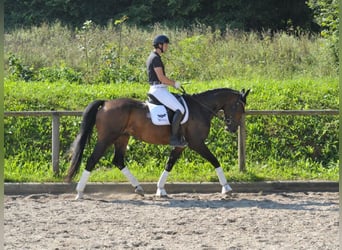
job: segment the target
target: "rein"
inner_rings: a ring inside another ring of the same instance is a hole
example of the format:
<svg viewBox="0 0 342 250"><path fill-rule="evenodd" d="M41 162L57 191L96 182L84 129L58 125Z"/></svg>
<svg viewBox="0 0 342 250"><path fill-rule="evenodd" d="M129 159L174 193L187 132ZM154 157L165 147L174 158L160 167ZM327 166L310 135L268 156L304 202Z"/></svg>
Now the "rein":
<svg viewBox="0 0 342 250"><path fill-rule="evenodd" d="M217 113L216 113L210 108L206 105L205 105L197 100L197 99L194 98L190 95L186 93L185 89L181 86L181 91L183 95L187 95L189 97L194 101L204 108L216 117L220 119L221 121L225 122L225 118L223 118L217 115Z"/></svg>
<svg viewBox="0 0 342 250"><path fill-rule="evenodd" d="M232 119L231 115L230 117L226 119L225 117L221 117L210 108L206 105L205 105L194 98L190 95L186 93L186 92L182 85L181 88L181 90L182 94L186 95L192 99L194 101L211 113L214 117L216 117L220 120L226 123L226 124L230 124L232 123ZM240 100L235 104L235 108L236 110L237 103L242 102L243 106L245 104Z"/></svg>

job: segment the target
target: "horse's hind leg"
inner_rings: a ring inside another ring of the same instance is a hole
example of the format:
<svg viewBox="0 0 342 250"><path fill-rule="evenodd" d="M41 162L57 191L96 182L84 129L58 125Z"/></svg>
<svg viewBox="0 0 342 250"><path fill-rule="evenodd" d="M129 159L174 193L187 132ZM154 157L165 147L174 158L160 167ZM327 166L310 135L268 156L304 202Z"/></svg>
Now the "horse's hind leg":
<svg viewBox="0 0 342 250"><path fill-rule="evenodd" d="M115 141L114 145L115 147L115 155L113 159L112 163L117 166L120 170L126 177L134 188L136 193L143 196L144 195L144 191L137 179L133 176L129 169L125 166L124 159L124 158L126 151L129 138L128 134L123 136L121 136Z"/></svg>
<svg viewBox="0 0 342 250"><path fill-rule="evenodd" d="M78 183L76 188L77 194L76 199L80 199L83 198L83 193L91 171L92 171L97 163L103 155L110 144L107 142L102 142L104 141L100 142L97 142L93 151L93 152L87 161L86 167L83 172L79 182Z"/></svg>

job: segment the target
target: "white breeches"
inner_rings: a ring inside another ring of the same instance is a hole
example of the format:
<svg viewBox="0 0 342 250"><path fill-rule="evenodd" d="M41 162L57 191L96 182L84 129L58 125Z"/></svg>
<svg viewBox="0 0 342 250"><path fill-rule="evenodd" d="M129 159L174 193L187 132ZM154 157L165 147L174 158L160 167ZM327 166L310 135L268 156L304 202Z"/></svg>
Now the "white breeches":
<svg viewBox="0 0 342 250"><path fill-rule="evenodd" d="M154 85L150 86L149 93L156 97L158 100L159 101L169 108L174 111L179 110L183 115L185 111L184 108L179 102L168 90L167 85L161 84L159 85Z"/></svg>

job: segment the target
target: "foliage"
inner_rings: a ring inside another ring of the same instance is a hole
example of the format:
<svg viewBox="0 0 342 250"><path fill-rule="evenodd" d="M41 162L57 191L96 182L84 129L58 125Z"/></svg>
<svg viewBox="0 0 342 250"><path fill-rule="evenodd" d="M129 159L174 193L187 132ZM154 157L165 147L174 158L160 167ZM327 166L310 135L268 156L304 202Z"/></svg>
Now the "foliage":
<svg viewBox="0 0 342 250"><path fill-rule="evenodd" d="M13 80L17 80L32 81L36 80L39 81L48 81L52 82L60 80L66 80L70 82L74 82L81 83L82 81L82 72L77 72L71 68L64 65L60 65L59 67L44 67L37 69L39 70L34 70L33 66L24 65L21 60L14 55L10 55L8 62L9 70L9 78Z"/></svg>
<svg viewBox="0 0 342 250"><path fill-rule="evenodd" d="M191 29L171 29L157 24L149 31L126 25L129 17L108 23L105 28L94 21L86 21L80 29L73 30L59 22L15 30L5 35L5 111L50 110L82 110L95 99L112 99L120 97L129 97L145 100L147 91L145 61L152 47L150 42L156 34L166 34L171 38L170 51L164 55L167 75L182 82L188 93L197 93L211 88L228 87L237 89L252 88L247 108L260 110L267 109L338 109L337 65L324 38L301 32L294 36L287 32L245 32L228 29L224 31L200 24L193 25ZM226 133L220 120L214 118L207 145L218 158L231 180L245 181L268 180L317 179L338 180L338 122L336 117L320 116L307 117L277 116L247 116L247 173L239 173L237 165L237 135ZM51 118L6 117L4 121L5 131L5 181L62 181L61 176L54 176L51 169ZM170 151L169 147L144 144L132 138L127 153L127 164L140 180L156 181L163 168ZM169 179L176 181L217 181L217 176L208 162L189 150L185 151ZM79 129L80 117L61 117L61 173L64 174L68 166L68 150ZM119 171L111 169L112 147L99 164L90 180L97 181L121 181L125 180ZM95 136L84 154L87 158L95 141Z"/></svg>
<svg viewBox="0 0 342 250"><path fill-rule="evenodd" d="M8 61L9 70L10 76L12 79L17 79L17 80L21 79L26 81L33 80L34 73L32 68L28 66L22 64L20 60L14 55L10 55Z"/></svg>
<svg viewBox="0 0 342 250"><path fill-rule="evenodd" d="M89 20L84 23L80 30L73 31L59 23L50 26L45 24L39 27L32 27L28 29L20 29L5 35L5 72L8 77L27 80L47 79L54 80L62 79L73 82L97 83L143 82L147 81L145 61L152 47L150 43L156 34L165 33L171 38L170 50L164 56L167 74L175 79L185 81L193 79L203 81L233 77L243 77L254 78L263 77L279 79L302 77L328 77L337 75L337 65L324 38L312 36L304 33L298 37L282 32L272 34L267 32L258 33L227 30L223 34L218 30L213 31L210 27L202 25L194 25L191 30L175 29L168 29L162 26L156 25L151 33L140 29L127 26L124 22L109 24L106 28L102 28Z"/></svg>
<svg viewBox="0 0 342 250"><path fill-rule="evenodd" d="M312 9L314 14L315 20L320 26L322 28L321 35L329 40L334 51L335 59L338 63L339 53L339 5L341 2L337 0L308 0L307 5Z"/></svg>
<svg viewBox="0 0 342 250"><path fill-rule="evenodd" d="M164 0L143 0L131 1L117 0L113 1L101 0L96 1L84 0L63 1L59 0L48 0L44 1L38 0L29 1L13 0L5 0L5 21L7 30L23 27L38 26L44 23L53 23L57 21L71 27L79 27L83 24L85 20L92 20L102 26L125 15L129 16L128 25L150 28L151 24L159 23L166 24L170 27L179 27L188 28L194 23L202 23L223 30L227 27L234 29L247 30L270 30L274 31L287 30L301 30L317 32L317 26L313 23L311 11L305 4L306 0L295 1L257 0L218 0L210 1L190 0L186 1Z"/></svg>
<svg viewBox="0 0 342 250"><path fill-rule="evenodd" d="M69 82L82 83L83 81L83 74L82 72L78 72L73 69L66 66L62 64L63 65L61 65L57 67L46 67L40 68L36 74L36 79L39 81L46 81L53 82L61 80L65 80Z"/></svg>
<svg viewBox="0 0 342 250"><path fill-rule="evenodd" d="M226 132L220 119L214 119L207 145L218 158L226 172L229 180L234 181L317 179L338 180L338 120L332 116L247 116L247 173L239 173L237 163L237 135ZM247 110L282 109L338 109L338 82L336 78L281 80L231 78L223 81L191 81L188 85L184 85L188 93L195 93L214 88L229 87L236 89L252 88L247 105ZM65 81L51 82L30 82L5 80L5 110L19 111L24 110L83 110L87 104L96 99L111 99L121 97L130 97L145 100L148 84L123 82L115 85L101 84L94 85L72 84ZM51 165L51 118L6 117L4 122L5 130L5 181L62 181L62 176L53 176ZM169 146L159 146L146 144L131 138L127 154L126 163L141 181L157 181L170 152ZM217 181L217 177L211 165L191 150L186 149L170 177L170 181ZM69 163L68 153L69 147L78 133L81 117L62 117L60 132L61 145L60 162L61 175L65 174ZM120 172L112 167L113 148L110 148L92 175L91 181L127 181ZM85 158L89 157L95 142L95 135L85 153Z"/></svg>

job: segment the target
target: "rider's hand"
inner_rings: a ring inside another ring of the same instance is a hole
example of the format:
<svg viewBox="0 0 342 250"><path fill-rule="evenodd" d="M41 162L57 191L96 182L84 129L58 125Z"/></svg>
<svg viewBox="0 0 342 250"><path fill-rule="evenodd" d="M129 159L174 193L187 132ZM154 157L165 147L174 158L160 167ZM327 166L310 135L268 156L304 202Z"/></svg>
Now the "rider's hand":
<svg viewBox="0 0 342 250"><path fill-rule="evenodd" d="M181 87L181 83L179 82L175 82L174 86L177 90L178 89Z"/></svg>

